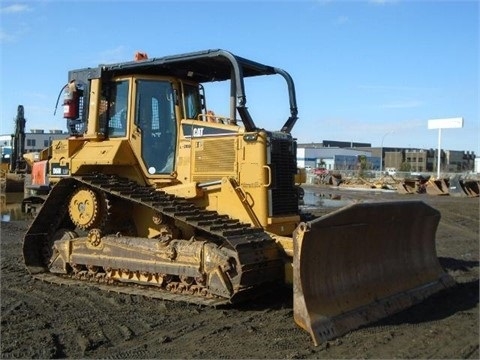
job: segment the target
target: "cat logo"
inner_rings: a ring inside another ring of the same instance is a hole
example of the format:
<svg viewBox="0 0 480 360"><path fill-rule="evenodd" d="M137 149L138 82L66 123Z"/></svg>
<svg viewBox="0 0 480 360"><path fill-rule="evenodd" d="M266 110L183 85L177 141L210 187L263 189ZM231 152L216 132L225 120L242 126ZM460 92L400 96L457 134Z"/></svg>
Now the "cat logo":
<svg viewBox="0 0 480 360"><path fill-rule="evenodd" d="M202 137L203 135L204 128L194 128L193 131L193 137Z"/></svg>
<svg viewBox="0 0 480 360"><path fill-rule="evenodd" d="M66 146L62 141L58 141L55 145L55 149L58 150L63 150L67 147Z"/></svg>
<svg viewBox="0 0 480 360"><path fill-rule="evenodd" d="M57 141L54 146L56 154L65 154L67 151L67 147L64 141Z"/></svg>

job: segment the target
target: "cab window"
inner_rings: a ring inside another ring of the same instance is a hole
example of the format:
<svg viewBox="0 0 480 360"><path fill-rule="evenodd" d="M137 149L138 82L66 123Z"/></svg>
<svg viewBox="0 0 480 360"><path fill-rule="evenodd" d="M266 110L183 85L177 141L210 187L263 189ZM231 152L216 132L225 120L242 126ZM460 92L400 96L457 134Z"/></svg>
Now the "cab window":
<svg viewBox="0 0 480 360"><path fill-rule="evenodd" d="M199 89L199 87L197 86L187 84L183 84L184 100L185 118L190 119L198 119L198 117L202 111L202 107Z"/></svg>
<svg viewBox="0 0 480 360"><path fill-rule="evenodd" d="M137 80L135 123L141 130L142 147L142 157L149 174L169 174L173 172L177 132L176 123L174 93L171 83L167 81Z"/></svg>
<svg viewBox="0 0 480 360"><path fill-rule="evenodd" d="M100 119L101 128L106 127L105 131L108 137L122 137L126 136L127 129L128 97L129 83L126 79L125 81L111 82L101 87L105 90L102 93L100 104L100 109L99 113Z"/></svg>

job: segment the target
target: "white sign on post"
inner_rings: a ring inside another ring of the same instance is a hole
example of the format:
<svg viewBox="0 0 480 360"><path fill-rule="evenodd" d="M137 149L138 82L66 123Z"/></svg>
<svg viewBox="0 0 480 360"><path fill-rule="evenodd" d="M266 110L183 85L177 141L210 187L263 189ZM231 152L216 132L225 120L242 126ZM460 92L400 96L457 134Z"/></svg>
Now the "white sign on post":
<svg viewBox="0 0 480 360"><path fill-rule="evenodd" d="M463 128L463 117L458 117L456 118L434 119L428 120L428 129L438 129L438 141L437 164L437 180L440 176L440 170L441 148L441 128Z"/></svg>
<svg viewBox="0 0 480 360"><path fill-rule="evenodd" d="M428 129L432 129L451 128L462 128L463 126L463 118L460 117L458 118L436 119L428 120Z"/></svg>

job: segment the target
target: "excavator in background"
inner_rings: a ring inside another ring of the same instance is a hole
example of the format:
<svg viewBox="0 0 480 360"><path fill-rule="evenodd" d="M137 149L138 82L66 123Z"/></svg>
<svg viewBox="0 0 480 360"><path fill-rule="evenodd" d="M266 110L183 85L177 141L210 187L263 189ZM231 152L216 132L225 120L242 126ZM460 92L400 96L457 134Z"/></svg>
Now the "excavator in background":
<svg viewBox="0 0 480 360"><path fill-rule="evenodd" d="M23 105L19 105L17 109L17 115L15 121L15 133L12 139L13 140L12 147L12 153L10 158L10 162L9 171L12 173L25 173L27 166L23 156L25 152L25 130L26 120L24 114L24 109Z"/></svg>
<svg viewBox="0 0 480 360"><path fill-rule="evenodd" d="M0 164L1 177L5 183L5 192L23 192L25 176L29 170L26 162L23 157L25 153L25 128L26 120L24 114L24 109L23 105L18 105L17 110L17 114L15 118L15 133L11 135L11 142L10 146L2 146L1 153L1 166Z"/></svg>
<svg viewBox="0 0 480 360"><path fill-rule="evenodd" d="M212 306L254 301L259 296L286 284L292 287L294 321L309 332L315 345L402 310L455 283L440 265L435 251L435 234L441 213L422 202L416 201L355 203L318 218L300 211L295 140L291 132L298 118L294 81L286 71L237 56L226 50L216 49L155 58L140 54L132 61L70 71L64 90L63 110L70 136L63 140L55 140L33 165L36 185L47 182L51 189L24 237L23 252L26 267L35 278L57 284L87 284L108 290ZM286 82L290 113L279 130L267 130L257 125L246 105L245 80L278 75ZM225 81L229 86L229 115L217 116L207 110L206 85Z"/></svg>

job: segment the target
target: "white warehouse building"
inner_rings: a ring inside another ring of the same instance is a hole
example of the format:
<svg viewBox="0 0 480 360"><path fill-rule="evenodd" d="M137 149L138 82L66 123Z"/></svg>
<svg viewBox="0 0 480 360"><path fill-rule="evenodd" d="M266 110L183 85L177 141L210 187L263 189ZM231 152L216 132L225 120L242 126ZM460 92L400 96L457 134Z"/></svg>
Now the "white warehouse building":
<svg viewBox="0 0 480 360"><path fill-rule="evenodd" d="M335 160L341 157L355 157L362 156L371 157L371 152L346 148L332 147L328 147L308 148L299 146L297 149L297 165L301 168L324 168L328 170L335 170Z"/></svg>

